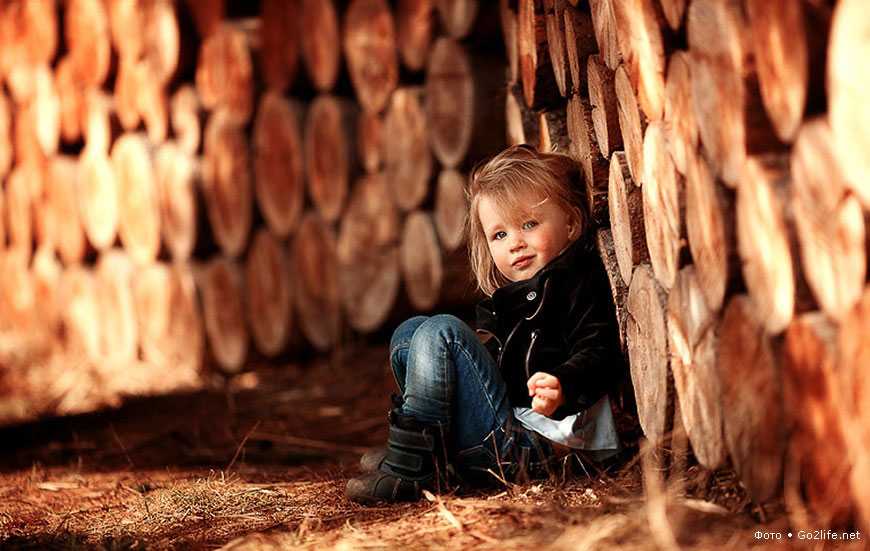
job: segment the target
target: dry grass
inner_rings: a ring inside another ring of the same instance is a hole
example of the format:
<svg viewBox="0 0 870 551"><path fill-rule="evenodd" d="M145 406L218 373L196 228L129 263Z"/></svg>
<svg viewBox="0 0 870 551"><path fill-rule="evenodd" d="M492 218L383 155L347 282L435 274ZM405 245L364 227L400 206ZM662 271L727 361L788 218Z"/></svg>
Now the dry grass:
<svg viewBox="0 0 870 551"><path fill-rule="evenodd" d="M860 544L802 546L794 540L766 541L753 537L756 530L786 533L790 518L781 502L760 507L749 502L731 470L710 473L667 457L641 453L610 472L523 485L505 484L488 491L457 490L412 504L367 507L348 502L342 497L345 481L355 474L359 450L381 443L386 433L385 412L392 382L383 365L384 349L352 350L354 360L260 372L235 379L225 388L183 396L129 403L119 410L0 431L0 440L11 445L0 457L0 550L298 550L335 549L348 551L426 549L487 551L552 549L558 551L637 549L865 549Z"/></svg>

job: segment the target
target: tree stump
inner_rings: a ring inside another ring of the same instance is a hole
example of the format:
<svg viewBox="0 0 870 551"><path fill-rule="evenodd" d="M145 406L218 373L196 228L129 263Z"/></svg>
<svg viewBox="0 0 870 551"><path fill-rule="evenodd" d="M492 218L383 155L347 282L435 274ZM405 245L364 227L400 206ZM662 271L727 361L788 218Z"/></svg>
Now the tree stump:
<svg viewBox="0 0 870 551"><path fill-rule="evenodd" d="M720 337L717 358L722 389L722 405L725 441L732 463L749 495L758 502L769 501L781 492L785 441L779 368L771 343L760 318L756 315L752 302L744 295L735 295L729 302L722 315L719 333Z"/></svg>
<svg viewBox="0 0 870 551"><path fill-rule="evenodd" d="M403 88L395 91L392 95L389 108L385 115L383 129L384 173L395 202L402 210L409 211L419 206L429 194L429 183L432 171L432 158L426 136L427 125L424 113L419 101L420 95L417 90Z"/></svg>
<svg viewBox="0 0 870 551"><path fill-rule="evenodd" d="M299 121L294 105L274 91L268 91L261 97L254 123L253 135L255 190L258 207L271 231L279 238L286 238L292 232L299 220L304 200L304 170L303 145Z"/></svg>
<svg viewBox="0 0 870 551"><path fill-rule="evenodd" d="M306 338L317 351L325 352L338 342L341 320L341 309L339 277L335 235L330 227L316 213L310 212L305 214L292 242L290 251L291 261L291 271L294 275L293 296L292 302L295 306L300 327Z"/></svg>
<svg viewBox="0 0 870 551"><path fill-rule="evenodd" d="M245 269L246 313L254 345L260 353L267 357L275 357L286 348L289 335L292 329L291 292L289 266L285 250L266 228L260 228L255 234L247 255Z"/></svg>
<svg viewBox="0 0 870 551"><path fill-rule="evenodd" d="M397 246L400 223L399 214L386 181L380 173L366 174L357 181L349 199L347 208L341 220L337 243L337 254L341 300L348 322L353 329L365 333L378 329L386 320L396 302L400 284L399 259Z"/></svg>

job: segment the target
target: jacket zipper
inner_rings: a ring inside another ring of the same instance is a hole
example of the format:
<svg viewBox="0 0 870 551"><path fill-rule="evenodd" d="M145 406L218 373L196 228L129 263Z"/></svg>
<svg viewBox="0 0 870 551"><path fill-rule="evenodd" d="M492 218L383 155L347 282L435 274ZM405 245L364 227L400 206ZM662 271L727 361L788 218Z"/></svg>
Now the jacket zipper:
<svg viewBox="0 0 870 551"><path fill-rule="evenodd" d="M527 377L527 381L531 376L529 367L532 352L535 342L540 331L540 329L534 329L531 334L531 338L528 349L526 354L525 363L525 369Z"/></svg>
<svg viewBox="0 0 870 551"><path fill-rule="evenodd" d="M514 327L505 339L505 341L500 350L497 361L497 365L501 368L502 358L505 350L510 340L522 324L522 321Z"/></svg>

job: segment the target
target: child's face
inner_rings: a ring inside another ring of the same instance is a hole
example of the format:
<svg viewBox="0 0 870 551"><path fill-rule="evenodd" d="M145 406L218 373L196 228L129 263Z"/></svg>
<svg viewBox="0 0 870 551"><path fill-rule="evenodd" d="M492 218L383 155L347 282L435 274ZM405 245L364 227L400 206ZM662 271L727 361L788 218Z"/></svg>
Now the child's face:
<svg viewBox="0 0 870 551"><path fill-rule="evenodd" d="M500 272L512 282L530 278L566 249L568 245L576 239L577 225L573 218L551 200L546 201L534 200L526 204L533 205L526 214L515 213L508 221L489 198L482 197L478 205L478 213L494 263Z"/></svg>

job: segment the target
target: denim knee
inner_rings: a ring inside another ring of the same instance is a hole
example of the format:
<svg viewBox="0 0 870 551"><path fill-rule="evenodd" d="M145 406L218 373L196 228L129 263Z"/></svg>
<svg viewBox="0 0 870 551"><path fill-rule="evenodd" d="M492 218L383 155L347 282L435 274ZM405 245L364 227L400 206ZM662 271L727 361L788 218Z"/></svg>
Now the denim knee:
<svg viewBox="0 0 870 551"><path fill-rule="evenodd" d="M427 316L420 315L408 319L401 323L394 331L391 337L390 348L390 352L391 358L398 347L407 346L416 331L422 323L429 319Z"/></svg>
<svg viewBox="0 0 870 551"><path fill-rule="evenodd" d="M454 316L447 314L440 314L427 318L418 328L414 335L415 341L422 341L428 344L427 349L433 345L437 347L443 343L454 343L469 336L475 337L466 323Z"/></svg>

